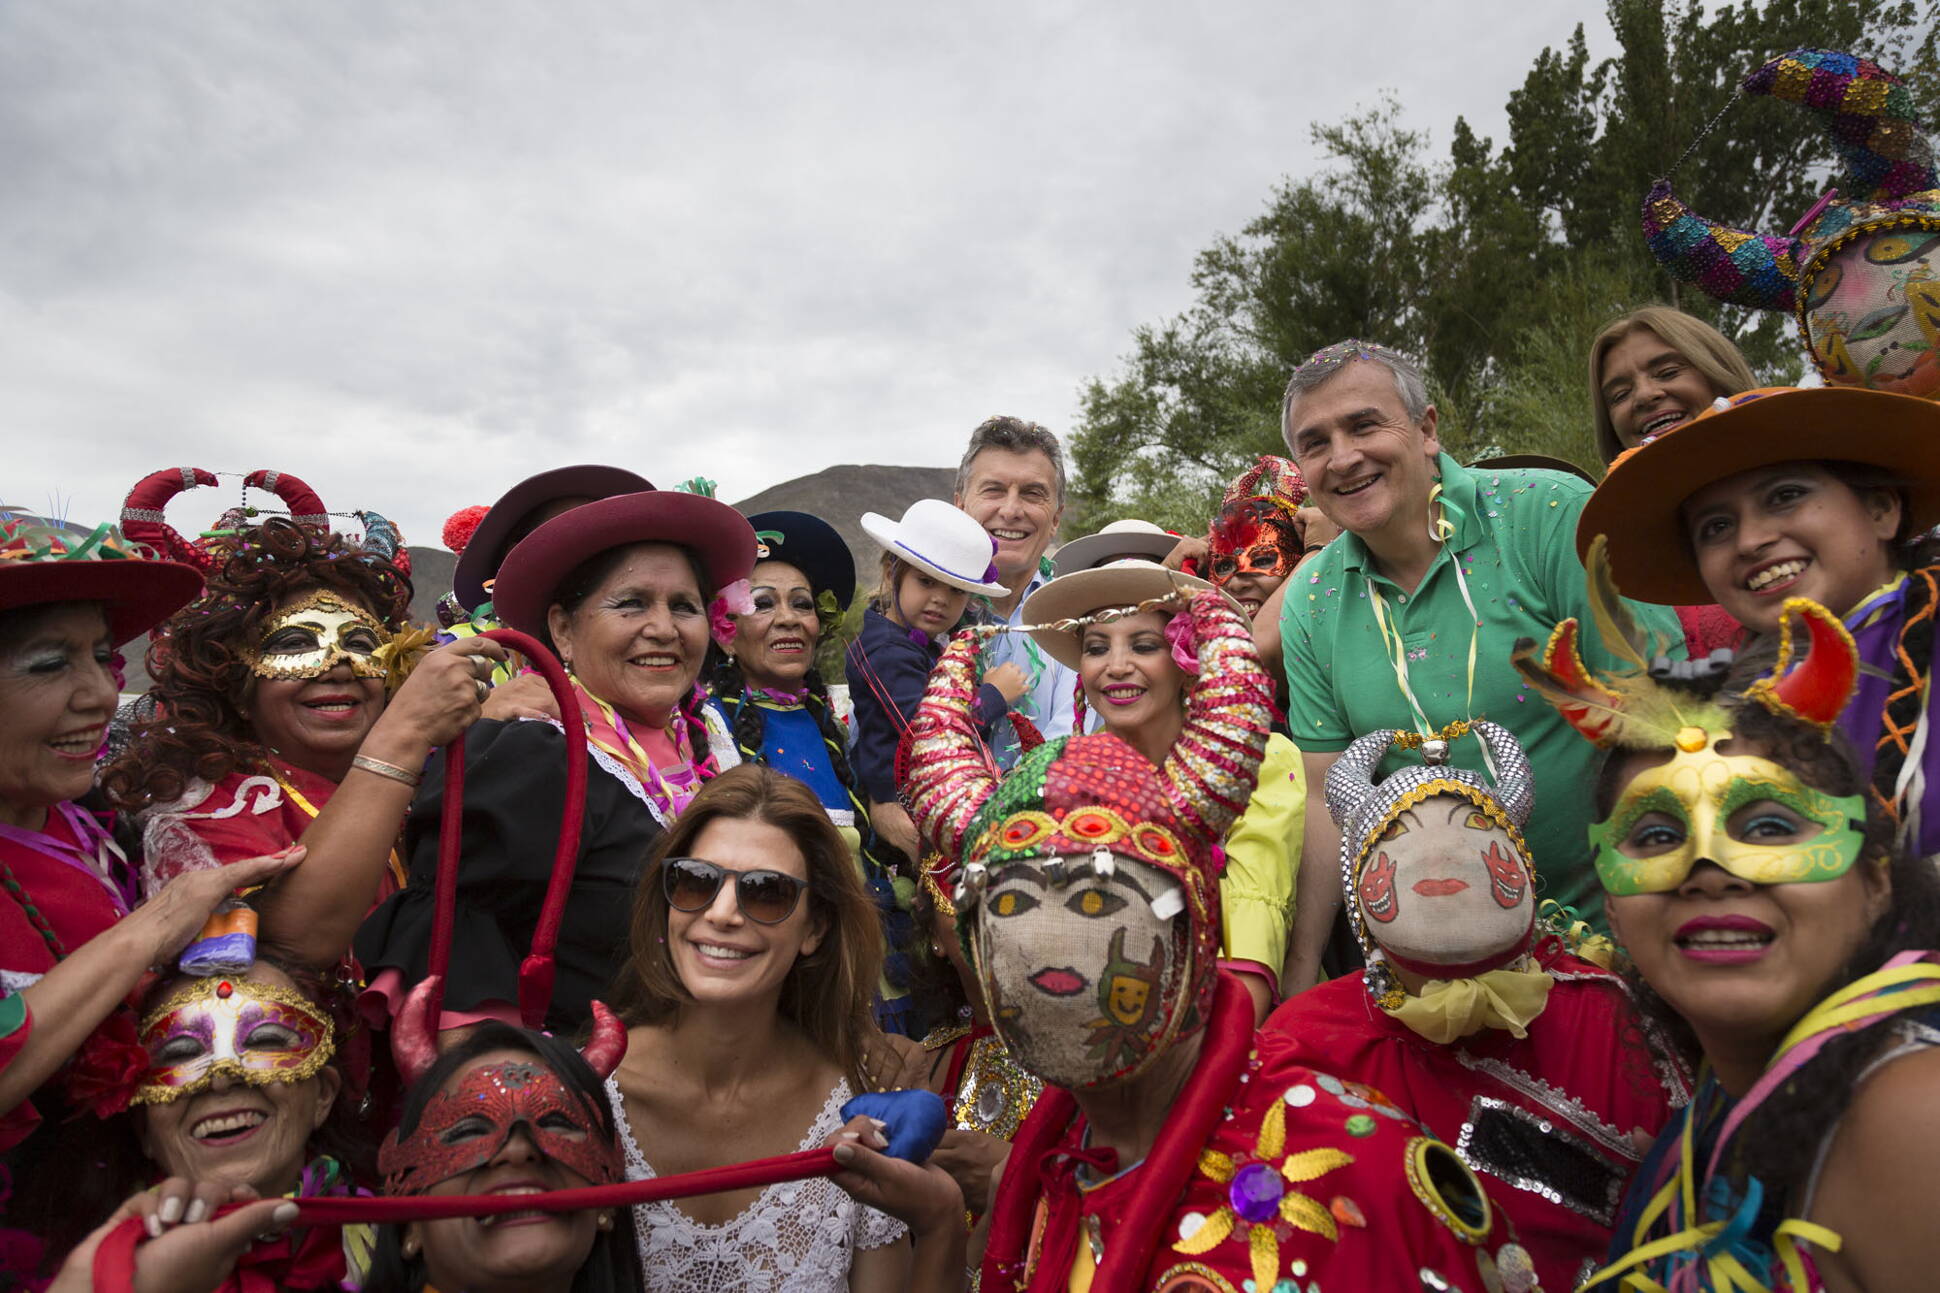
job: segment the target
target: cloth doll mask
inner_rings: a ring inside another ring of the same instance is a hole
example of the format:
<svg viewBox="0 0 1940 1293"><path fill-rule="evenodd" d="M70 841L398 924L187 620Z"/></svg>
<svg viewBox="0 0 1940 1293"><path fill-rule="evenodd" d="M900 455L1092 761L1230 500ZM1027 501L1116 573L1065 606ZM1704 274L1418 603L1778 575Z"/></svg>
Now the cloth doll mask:
<svg viewBox="0 0 1940 1293"><path fill-rule="evenodd" d="M537 1149L596 1185L619 1181L623 1174L619 1145L603 1133L596 1111L546 1066L535 1059L506 1061L466 1071L452 1089L441 1091L429 1100L410 1136L402 1138L395 1128L382 1145L378 1161L388 1195L422 1193L441 1182L485 1166L495 1159L517 1129L523 1127Z"/></svg>
<svg viewBox="0 0 1940 1293"><path fill-rule="evenodd" d="M916 821L940 853L961 859L955 895L959 938L987 996L995 1030L1025 1068L1055 1085L1078 1089L1116 1084L1140 1074L1179 1037L1203 1025L1217 977L1219 841L1250 798L1268 730L1268 687L1245 624L1221 595L1207 590L1189 603L1200 673L1189 682L1185 728L1162 767L1155 767L1131 746L1108 733L1064 738L1032 748L1000 783L969 719L978 633L960 634L934 669L903 754L905 791Z"/></svg>
<svg viewBox="0 0 1940 1293"><path fill-rule="evenodd" d="M307 1080L318 1072L334 1052L334 1029L327 1015L299 993L279 985L249 979L203 978L169 996L140 1022L140 1042L149 1055L149 1066L131 1100L135 1104L167 1103L208 1089L219 1074L250 1085Z"/></svg>
<svg viewBox="0 0 1940 1293"><path fill-rule="evenodd" d="M1844 176L1784 237L1738 229L1696 213L1677 197L1668 180L1659 180L1645 199L1642 225L1652 252L1670 272L1728 304L1792 312L1804 342L1829 385L1857 386L1940 400L1940 184L1931 143L1915 117L1912 95L1902 81L1869 60L1838 51L1799 48L1765 63L1742 82L1743 93L1768 95L1817 115L1844 165Z"/></svg>
<svg viewBox="0 0 1940 1293"><path fill-rule="evenodd" d="M1521 831L1533 801L1533 780L1526 756L1507 729L1482 720L1469 729L1484 745L1498 773L1493 784L1482 773L1433 763L1411 764L1376 783L1373 772L1392 748L1420 743L1401 731L1387 730L1362 736L1332 765L1326 783L1327 805L1344 832L1341 861L1352 926L1369 958L1369 988L1379 997L1387 991L1383 962L1389 961L1431 979L1462 979L1505 965L1526 951L1535 923L1535 894L1529 855Z"/></svg>
<svg viewBox="0 0 1940 1293"><path fill-rule="evenodd" d="M346 660L357 677L387 677L387 668L376 655L391 636L370 612L331 592L318 591L275 612L261 630L257 642L243 652L243 659L257 677L275 680L302 680L320 677Z"/></svg>

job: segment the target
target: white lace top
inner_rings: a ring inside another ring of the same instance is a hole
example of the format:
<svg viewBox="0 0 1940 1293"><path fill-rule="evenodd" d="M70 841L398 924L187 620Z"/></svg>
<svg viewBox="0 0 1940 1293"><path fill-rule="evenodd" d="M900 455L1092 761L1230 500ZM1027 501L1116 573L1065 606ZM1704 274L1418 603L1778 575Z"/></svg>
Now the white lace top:
<svg viewBox="0 0 1940 1293"><path fill-rule="evenodd" d="M900 1239L907 1232L903 1222L859 1203L825 1178L812 1179L768 1186L748 1208L724 1225L704 1225L683 1214L672 1199L635 1206L634 1217L646 1289L653 1293L835 1293L846 1289L853 1251L880 1247ZM619 1086L609 1077L606 1088L623 1144L628 1181L656 1176L632 1134ZM813 1149L842 1125L839 1110L852 1094L846 1080L839 1080L797 1149Z"/></svg>

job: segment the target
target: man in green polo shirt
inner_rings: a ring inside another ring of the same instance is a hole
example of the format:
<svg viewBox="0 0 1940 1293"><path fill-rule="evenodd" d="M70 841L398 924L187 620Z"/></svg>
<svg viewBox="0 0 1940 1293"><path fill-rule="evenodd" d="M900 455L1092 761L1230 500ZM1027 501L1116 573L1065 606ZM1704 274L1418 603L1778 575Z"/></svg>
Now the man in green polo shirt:
<svg viewBox="0 0 1940 1293"><path fill-rule="evenodd" d="M1433 732L1456 720L1489 718L1516 733L1536 771L1535 807L1525 832L1543 898L1552 898L1600 925L1601 903L1587 836L1598 753L1522 682L1509 660L1517 638L1545 640L1558 622L1573 615L1584 621L1583 650L1594 669L1614 666L1591 622L1573 534L1591 487L1571 475L1537 469L1468 471L1439 449L1435 412L1419 372L1404 356L1378 345L1348 340L1318 352L1293 374L1283 403L1283 435L1311 490L1311 500L1344 533L1285 584L1280 620L1291 736L1302 749L1309 795L1293 942L1283 980L1289 994L1318 979L1321 953L1341 902L1340 835L1324 803L1325 773L1358 735L1384 728ZM1682 654L1682 632L1671 608L1630 603L1641 626ZM1451 745L1451 763L1481 768L1480 743L1463 739ZM1392 755L1381 775L1402 764Z"/></svg>

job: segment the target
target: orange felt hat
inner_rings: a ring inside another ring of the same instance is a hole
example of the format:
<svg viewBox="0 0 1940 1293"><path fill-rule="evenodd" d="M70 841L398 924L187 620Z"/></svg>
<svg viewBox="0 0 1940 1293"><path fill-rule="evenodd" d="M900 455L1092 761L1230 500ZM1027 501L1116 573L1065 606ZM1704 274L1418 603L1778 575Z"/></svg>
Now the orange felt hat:
<svg viewBox="0 0 1940 1293"><path fill-rule="evenodd" d="M1606 534L1613 573L1626 596L1652 604L1697 605L1715 602L1700 576L1682 518L1682 505L1701 488L1744 471L1794 461L1844 461L1879 467L1901 486L1908 515L1905 529L1915 534L1940 522L1940 403L1910 396L1852 387L1765 387L1724 398L1689 421L1617 457L1584 508L1577 529L1577 550L1583 558L1597 534Z"/></svg>

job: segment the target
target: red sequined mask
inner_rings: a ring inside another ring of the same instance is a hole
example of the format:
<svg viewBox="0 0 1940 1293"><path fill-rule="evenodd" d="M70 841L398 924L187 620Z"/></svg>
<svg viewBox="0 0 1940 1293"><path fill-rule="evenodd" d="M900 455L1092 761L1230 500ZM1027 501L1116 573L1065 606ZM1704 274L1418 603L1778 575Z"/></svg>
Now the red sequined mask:
<svg viewBox="0 0 1940 1293"><path fill-rule="evenodd" d="M387 1195L421 1194L439 1183L490 1164L521 1124L538 1150L594 1184L614 1183L622 1178L622 1158L617 1144L603 1136L596 1113L546 1066L532 1061L513 1060L468 1071L454 1089L442 1091L429 1101L413 1133L405 1140L393 1129L380 1150L379 1161Z"/></svg>
<svg viewBox="0 0 1940 1293"><path fill-rule="evenodd" d="M1210 556L1208 578L1220 587L1239 574L1256 574L1271 578L1283 578L1290 573L1305 550L1288 517L1273 500L1253 497L1228 506L1214 523L1209 538Z"/></svg>

